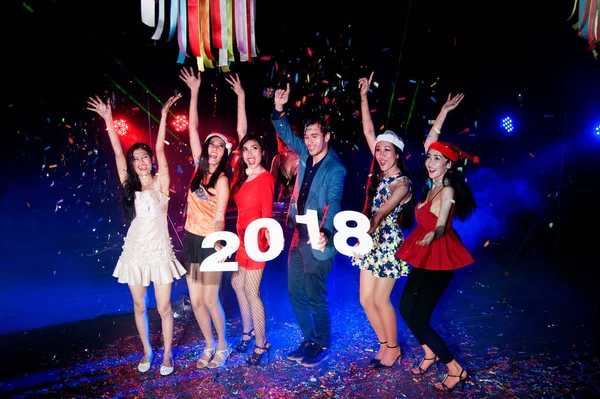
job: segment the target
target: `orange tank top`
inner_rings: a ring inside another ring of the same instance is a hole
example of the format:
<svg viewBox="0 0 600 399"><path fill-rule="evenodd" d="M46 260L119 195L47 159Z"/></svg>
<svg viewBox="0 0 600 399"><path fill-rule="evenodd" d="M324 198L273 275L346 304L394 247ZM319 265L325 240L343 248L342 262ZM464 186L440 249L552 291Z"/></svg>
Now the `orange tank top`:
<svg viewBox="0 0 600 399"><path fill-rule="evenodd" d="M187 202L187 214L185 226L185 230L197 235L205 237L214 232L215 228L214 222L216 214L216 210L218 201L218 195L216 189L206 189L202 183L194 192L188 189Z"/></svg>

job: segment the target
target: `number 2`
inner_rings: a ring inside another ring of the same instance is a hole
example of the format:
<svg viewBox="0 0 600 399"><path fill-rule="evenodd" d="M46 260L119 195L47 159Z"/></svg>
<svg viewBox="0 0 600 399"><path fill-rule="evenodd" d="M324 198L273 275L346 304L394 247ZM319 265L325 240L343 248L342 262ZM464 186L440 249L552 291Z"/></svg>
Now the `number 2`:
<svg viewBox="0 0 600 399"><path fill-rule="evenodd" d="M240 241L237 235L233 233L225 231L220 231L209 234L202 242L202 248L214 248L214 245L217 241L222 240L226 242L226 245L219 251L208 256L200 265L200 272L213 272L234 271L238 271L238 263L234 261L225 262L225 260L235 253L239 247Z"/></svg>

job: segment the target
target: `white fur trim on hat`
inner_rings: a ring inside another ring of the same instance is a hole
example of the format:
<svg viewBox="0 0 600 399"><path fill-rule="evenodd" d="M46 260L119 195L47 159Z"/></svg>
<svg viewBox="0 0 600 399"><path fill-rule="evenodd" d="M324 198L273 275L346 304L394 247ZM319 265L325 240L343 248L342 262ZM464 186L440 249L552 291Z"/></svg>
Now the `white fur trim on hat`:
<svg viewBox="0 0 600 399"><path fill-rule="evenodd" d="M220 133L211 133L206 137L205 142L209 141L210 139L211 138L216 136L217 137L221 138L224 142L229 154L231 154L232 144L226 136Z"/></svg>
<svg viewBox="0 0 600 399"><path fill-rule="evenodd" d="M376 139L375 143L382 142L388 142L393 144L397 147L402 151L404 150L404 143L402 139L397 136L394 132L390 130L386 130L385 132L377 136Z"/></svg>

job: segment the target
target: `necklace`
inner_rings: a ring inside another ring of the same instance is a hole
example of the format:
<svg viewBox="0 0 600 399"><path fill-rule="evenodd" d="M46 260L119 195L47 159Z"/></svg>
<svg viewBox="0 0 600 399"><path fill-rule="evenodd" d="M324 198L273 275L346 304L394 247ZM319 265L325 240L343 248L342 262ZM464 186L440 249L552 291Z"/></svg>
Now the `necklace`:
<svg viewBox="0 0 600 399"><path fill-rule="evenodd" d="M435 181L430 180L429 182L430 188L432 188L436 186L443 185L450 182L446 179L441 179L443 180Z"/></svg>

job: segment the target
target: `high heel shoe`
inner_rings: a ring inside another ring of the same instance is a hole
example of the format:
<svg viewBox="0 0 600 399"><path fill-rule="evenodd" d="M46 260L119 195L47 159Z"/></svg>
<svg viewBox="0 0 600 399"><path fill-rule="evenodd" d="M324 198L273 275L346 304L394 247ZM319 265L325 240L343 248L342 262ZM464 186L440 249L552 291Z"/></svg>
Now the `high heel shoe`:
<svg viewBox="0 0 600 399"><path fill-rule="evenodd" d="M231 346L230 348L229 346L225 349L221 350L217 350L212 360L208 363L207 367L211 369L219 368L224 366L232 352Z"/></svg>
<svg viewBox="0 0 600 399"><path fill-rule="evenodd" d="M468 372L463 378L463 374L467 373L466 372L466 369L465 371L464 367L458 375L454 375L446 374L446 375L438 387L437 383L435 388L442 389L445 391L452 392L460 382L461 386L461 389L464 390L466 382L468 378ZM452 377L460 379L459 380L454 386L450 387L448 387L445 383L448 377Z"/></svg>
<svg viewBox="0 0 600 399"><path fill-rule="evenodd" d="M237 352L242 353L246 353L248 350L251 344L251 342L254 338L254 334L252 334L254 330L254 328L253 328L248 332L243 332L242 336L246 336L251 337L245 341L242 337L242 340L237 344L235 348Z"/></svg>
<svg viewBox="0 0 600 399"><path fill-rule="evenodd" d="M377 359L374 357L370 360L369 364L374 366L375 365L379 363L380 363L380 359ZM386 345L387 343L387 341L379 341L379 345Z"/></svg>
<svg viewBox="0 0 600 399"><path fill-rule="evenodd" d="M400 353L391 365L386 365L380 362L374 365L374 368L393 368L398 362L398 360L400 360L400 364L402 364L402 360L403 354L402 348L401 348L398 343L396 346L391 347L387 345L385 346L390 349L399 348L400 348Z"/></svg>
<svg viewBox="0 0 600 399"><path fill-rule="evenodd" d="M196 367L200 369L203 368L207 368L210 362L213 358L215 354L216 350L216 343L212 348L206 347L203 352L208 358L208 360L201 358L200 357L197 361Z"/></svg>
<svg viewBox="0 0 600 399"><path fill-rule="evenodd" d="M424 357L416 368L419 371L417 372L412 371L413 374L417 375L421 375L426 374L433 365L437 365L439 367L440 360L437 356L433 356L435 357L429 358ZM430 361L433 360L433 363L429 365L426 369L423 369L422 366L425 361Z"/></svg>
<svg viewBox="0 0 600 399"><path fill-rule="evenodd" d="M263 346L264 347L261 347L257 345L254 346L254 350L253 351L246 359L247 364L252 365L259 365L265 353L267 354L267 363L271 362L270 361L270 353L271 345L267 340ZM256 351L256 349L261 350L264 352L258 353Z"/></svg>

